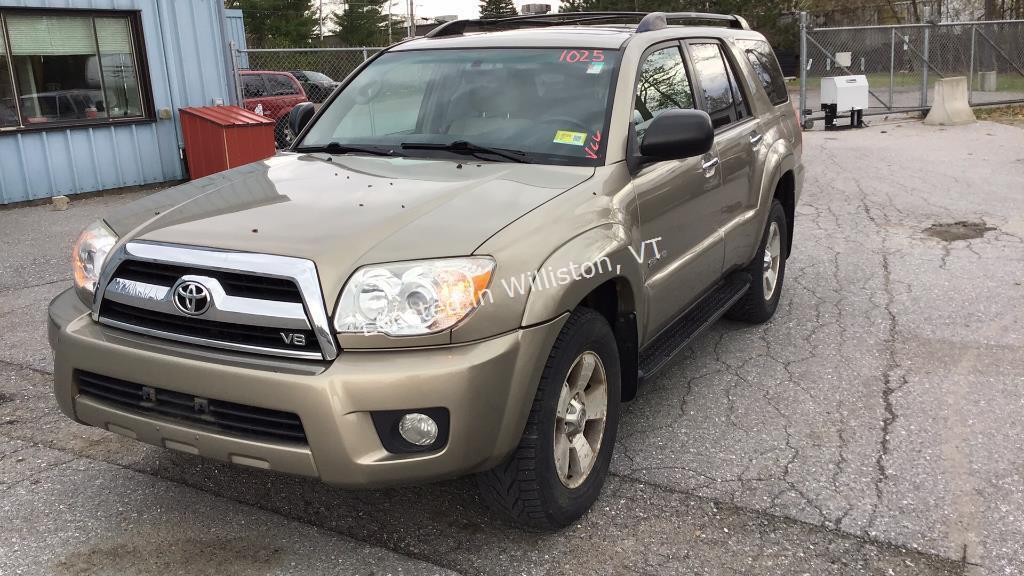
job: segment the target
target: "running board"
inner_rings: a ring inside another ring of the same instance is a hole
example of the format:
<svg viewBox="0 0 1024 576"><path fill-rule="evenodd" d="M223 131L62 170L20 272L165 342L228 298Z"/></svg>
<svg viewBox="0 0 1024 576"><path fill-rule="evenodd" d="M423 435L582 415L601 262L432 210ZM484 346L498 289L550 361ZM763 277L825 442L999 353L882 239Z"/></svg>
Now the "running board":
<svg viewBox="0 0 1024 576"><path fill-rule="evenodd" d="M749 289L751 281L749 274L743 273L733 273L699 301L660 334L640 352L638 377L642 381L652 376L661 369L679 352L687 346L690 342L724 315Z"/></svg>

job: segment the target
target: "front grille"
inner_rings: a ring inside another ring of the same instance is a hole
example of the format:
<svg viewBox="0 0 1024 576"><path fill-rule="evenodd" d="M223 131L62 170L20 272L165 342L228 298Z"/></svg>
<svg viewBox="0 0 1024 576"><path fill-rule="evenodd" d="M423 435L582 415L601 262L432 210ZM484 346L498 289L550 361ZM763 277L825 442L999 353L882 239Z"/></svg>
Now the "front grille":
<svg viewBox="0 0 1024 576"><path fill-rule="evenodd" d="M194 427L206 429L244 438L306 444L306 436L300 419L296 414L210 399L142 385L85 371L75 371L75 378L80 394L127 409L132 412L184 423Z"/></svg>
<svg viewBox="0 0 1024 576"><path fill-rule="evenodd" d="M109 300L104 300L101 306L100 313L101 318L149 330L157 331L162 333L254 347L283 352L306 352L314 354L320 354L319 342L312 330L284 329L204 320L198 317L180 316L127 305ZM294 343L296 335L302 335L304 344L300 345ZM291 344L285 342L285 336L289 337Z"/></svg>
<svg viewBox="0 0 1024 576"><path fill-rule="evenodd" d="M196 345L216 347L237 351L312 360L324 359L324 345L313 328L303 292L288 261L282 266L265 265L266 272L259 273L246 269L236 271L208 268L188 260L193 254L183 249L180 262L127 259L120 260L104 290L98 314L100 322L123 329ZM183 279L189 279L205 289L207 309L196 315L188 315L176 300L175 288ZM273 274L272 270L281 270L284 277Z"/></svg>
<svg viewBox="0 0 1024 576"><path fill-rule="evenodd" d="M162 286L172 286L184 275L200 275L214 278L219 281L227 294L234 296L264 300L299 303L303 302L301 293L295 283L291 280L232 272L227 272L169 264L131 260L125 260L116 270L115 277Z"/></svg>

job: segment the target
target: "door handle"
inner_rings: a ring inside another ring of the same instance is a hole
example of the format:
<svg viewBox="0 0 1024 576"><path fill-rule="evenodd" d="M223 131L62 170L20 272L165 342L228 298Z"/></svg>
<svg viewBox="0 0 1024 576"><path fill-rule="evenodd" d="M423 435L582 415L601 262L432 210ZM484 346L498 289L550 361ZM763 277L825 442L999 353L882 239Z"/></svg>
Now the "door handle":
<svg viewBox="0 0 1024 576"><path fill-rule="evenodd" d="M704 172L705 176L710 178L714 175L716 167L720 164L720 160L717 156L702 163L702 169Z"/></svg>
<svg viewBox="0 0 1024 576"><path fill-rule="evenodd" d="M763 135L759 133L755 132L750 134L750 142L752 146L756 147L763 139Z"/></svg>

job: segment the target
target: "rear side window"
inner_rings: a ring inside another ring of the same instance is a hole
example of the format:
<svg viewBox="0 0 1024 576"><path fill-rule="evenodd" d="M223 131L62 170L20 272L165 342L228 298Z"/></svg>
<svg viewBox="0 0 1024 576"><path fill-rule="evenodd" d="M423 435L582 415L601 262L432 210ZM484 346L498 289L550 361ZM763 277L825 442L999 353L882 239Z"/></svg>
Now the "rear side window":
<svg viewBox="0 0 1024 576"><path fill-rule="evenodd" d="M750 116L741 91L718 43L691 43L689 49L697 79L703 91L705 111L710 115L713 125L716 129Z"/></svg>
<svg viewBox="0 0 1024 576"><path fill-rule="evenodd" d="M294 95L298 93L296 87L288 77L277 74L273 75L266 75L266 81L268 86L269 94L272 96L279 96Z"/></svg>
<svg viewBox="0 0 1024 576"><path fill-rule="evenodd" d="M736 40L736 43L743 51L768 95L771 102L775 105L783 104L789 100L789 96L782 71L775 55L766 41L756 40Z"/></svg>
<svg viewBox="0 0 1024 576"><path fill-rule="evenodd" d="M242 75L243 91L244 98L257 98L266 96L266 88L263 79L260 75L250 74Z"/></svg>

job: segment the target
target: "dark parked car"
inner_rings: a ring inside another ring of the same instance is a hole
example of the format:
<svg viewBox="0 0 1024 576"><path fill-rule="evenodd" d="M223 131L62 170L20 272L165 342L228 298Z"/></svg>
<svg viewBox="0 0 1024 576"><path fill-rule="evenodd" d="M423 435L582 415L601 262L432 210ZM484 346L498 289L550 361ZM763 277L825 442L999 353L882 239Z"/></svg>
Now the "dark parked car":
<svg viewBox="0 0 1024 576"><path fill-rule="evenodd" d="M317 103L322 102L341 84L322 73L313 71L294 70L289 72L300 82L310 101Z"/></svg>
<svg viewBox="0 0 1024 576"><path fill-rule="evenodd" d="M28 94L21 97L21 110L27 124L33 124L60 121L76 120L108 116L104 106L103 98L101 90L79 89L70 89Z"/></svg>

